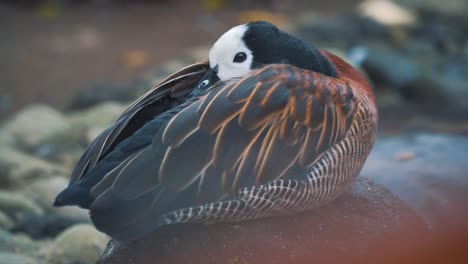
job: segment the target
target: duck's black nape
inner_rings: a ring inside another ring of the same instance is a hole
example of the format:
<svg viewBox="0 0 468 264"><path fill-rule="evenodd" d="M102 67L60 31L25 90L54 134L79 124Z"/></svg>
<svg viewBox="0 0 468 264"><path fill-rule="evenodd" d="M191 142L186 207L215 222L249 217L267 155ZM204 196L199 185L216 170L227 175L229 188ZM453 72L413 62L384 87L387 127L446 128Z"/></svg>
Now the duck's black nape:
<svg viewBox="0 0 468 264"><path fill-rule="evenodd" d="M254 60L252 68L259 68L266 64L285 63L301 68L321 73L333 77L337 77L336 69L333 65L319 50L308 44L303 40L288 33L280 30L274 25L269 22L263 21L255 21L247 24L248 29L244 35L243 39L247 47L253 52Z"/></svg>

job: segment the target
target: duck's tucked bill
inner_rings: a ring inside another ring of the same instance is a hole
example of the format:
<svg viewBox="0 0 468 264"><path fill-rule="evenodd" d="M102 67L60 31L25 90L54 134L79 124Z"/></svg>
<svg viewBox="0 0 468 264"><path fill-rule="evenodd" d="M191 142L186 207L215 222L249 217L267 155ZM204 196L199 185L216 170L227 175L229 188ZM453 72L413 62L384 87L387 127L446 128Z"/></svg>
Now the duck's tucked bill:
<svg viewBox="0 0 468 264"><path fill-rule="evenodd" d="M209 60L191 65L173 74L154 87L136 101L106 130L90 144L74 169L69 186L57 196L54 206L75 205L89 209L92 221L98 229L119 240L126 241L137 239L166 224L197 222L240 221L278 215L291 214L315 207L336 197L354 181L371 150L376 136L378 114L373 93L368 83L360 72L339 58L325 51L320 51L300 39L280 30L269 22L251 22L231 29L221 36L210 50Z"/></svg>

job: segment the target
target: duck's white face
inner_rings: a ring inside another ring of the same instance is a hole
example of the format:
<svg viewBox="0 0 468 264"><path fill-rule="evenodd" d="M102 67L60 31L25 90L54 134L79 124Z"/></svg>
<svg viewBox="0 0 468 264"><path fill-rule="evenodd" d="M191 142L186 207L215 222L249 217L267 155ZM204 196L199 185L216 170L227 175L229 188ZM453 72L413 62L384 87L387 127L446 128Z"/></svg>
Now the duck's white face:
<svg viewBox="0 0 468 264"><path fill-rule="evenodd" d="M216 71L217 71L217 76L222 80L226 80L235 77L241 77L247 75L251 69L253 58L252 51L248 49L243 40L243 36L247 30L247 25L243 24L235 27L226 32L215 42L209 53L210 67Z"/></svg>

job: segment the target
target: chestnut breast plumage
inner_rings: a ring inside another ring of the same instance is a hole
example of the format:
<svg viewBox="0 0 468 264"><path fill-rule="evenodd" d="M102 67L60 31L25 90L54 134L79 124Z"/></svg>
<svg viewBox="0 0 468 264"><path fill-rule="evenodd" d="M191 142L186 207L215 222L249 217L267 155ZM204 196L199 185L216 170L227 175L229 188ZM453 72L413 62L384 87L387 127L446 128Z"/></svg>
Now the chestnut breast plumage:
<svg viewBox="0 0 468 264"><path fill-rule="evenodd" d="M210 85L197 84L213 69L213 61L205 61L186 67L161 82L135 102L87 148L72 174L71 185L57 197L55 205L78 205L90 210L91 219L98 229L122 241L129 241L140 237L163 225L190 222L233 222L298 212L315 207L336 197L350 185L358 174L371 150L376 136L378 116L374 95L369 84L360 72L333 54L322 50L318 56L327 62L326 68L333 69L333 75L299 67L286 63L263 63L242 76L233 76ZM222 71L223 63L218 63L215 70Z"/></svg>

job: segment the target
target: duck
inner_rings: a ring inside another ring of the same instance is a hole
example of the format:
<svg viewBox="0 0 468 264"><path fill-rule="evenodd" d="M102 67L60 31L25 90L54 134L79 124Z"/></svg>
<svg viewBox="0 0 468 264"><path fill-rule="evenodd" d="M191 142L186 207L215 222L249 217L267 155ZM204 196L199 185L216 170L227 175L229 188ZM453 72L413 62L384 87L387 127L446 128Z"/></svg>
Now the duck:
<svg viewBox="0 0 468 264"><path fill-rule="evenodd" d="M372 87L363 74L344 60L328 51L322 50L266 21L254 21L228 29L211 47L208 58L183 68L160 82L134 102L104 131L88 146L72 171L69 185L55 199L54 206L78 206L89 210L90 218L97 229L122 242L129 242L141 238L166 225L190 223L242 222L261 218L295 214L318 207L334 199L350 187L362 168L375 142L378 124L378 111Z"/></svg>

